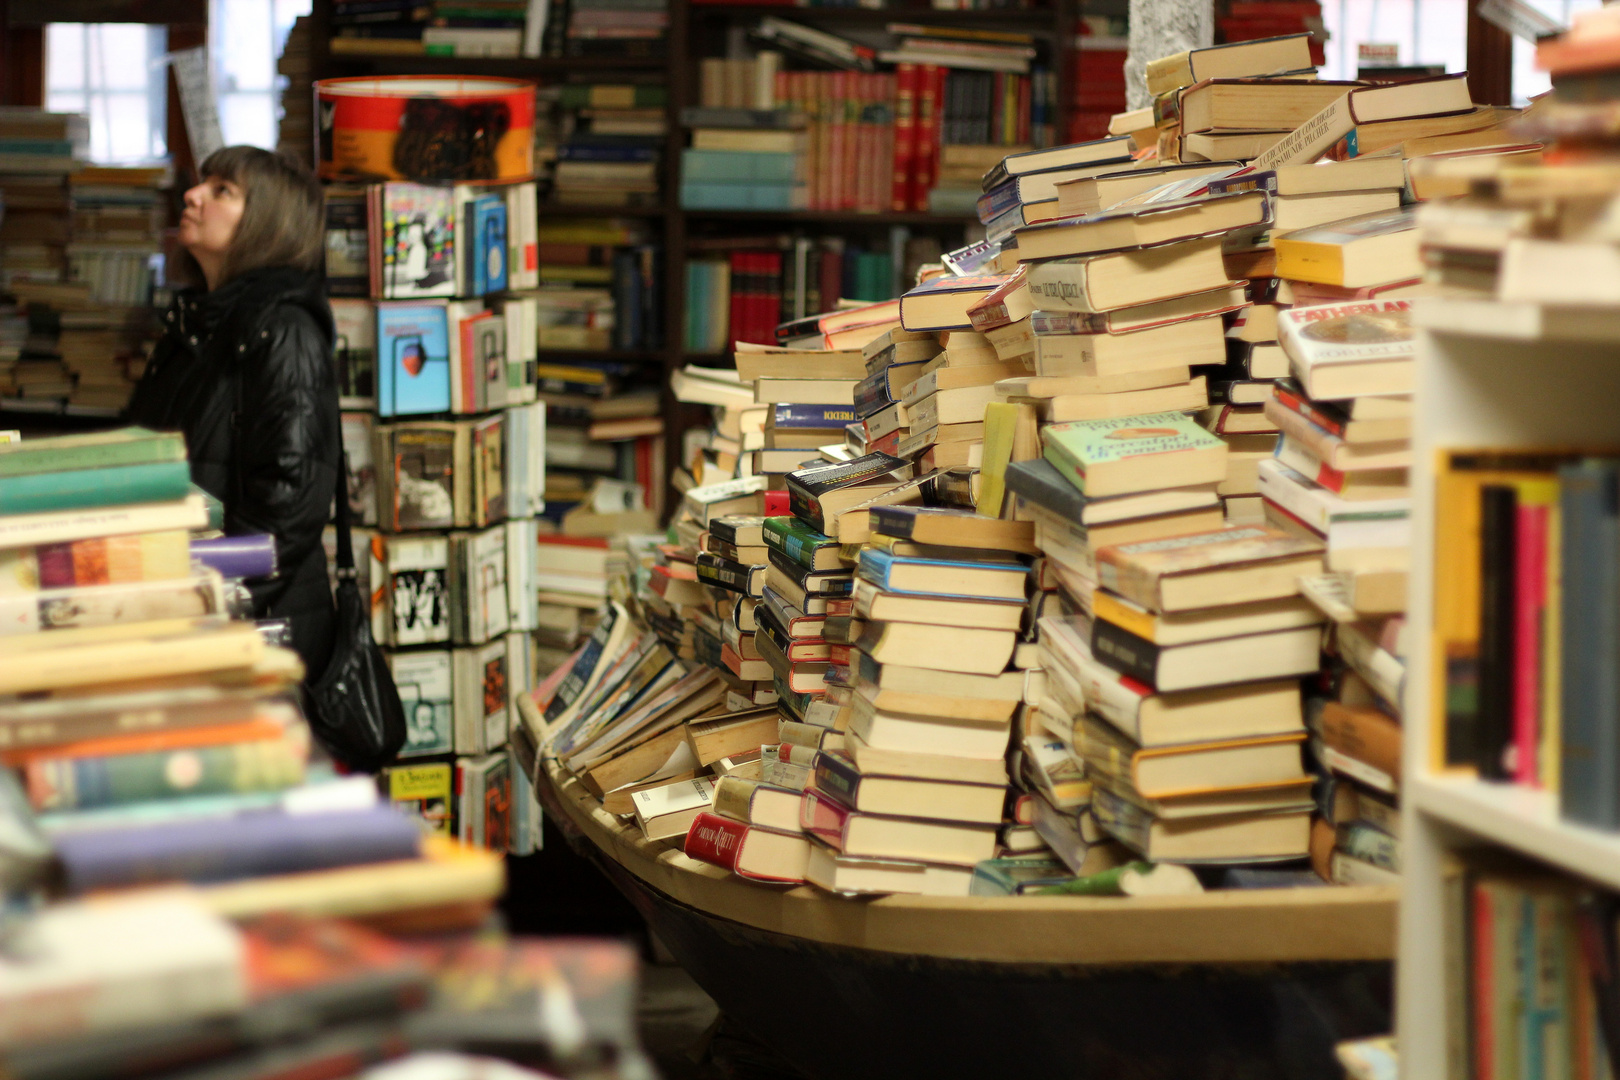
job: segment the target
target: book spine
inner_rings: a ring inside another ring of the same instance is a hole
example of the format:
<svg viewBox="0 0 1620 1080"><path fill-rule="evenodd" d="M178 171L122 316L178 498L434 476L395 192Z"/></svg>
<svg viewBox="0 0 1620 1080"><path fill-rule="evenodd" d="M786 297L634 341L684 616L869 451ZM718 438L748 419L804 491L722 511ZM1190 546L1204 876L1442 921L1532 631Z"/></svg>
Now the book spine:
<svg viewBox="0 0 1620 1080"><path fill-rule="evenodd" d="M123 441L29 452L27 443L19 444L23 448L0 456L0 477L13 478L30 475L55 474L90 469L101 469L186 461L184 441L175 434L160 437L134 438Z"/></svg>
<svg viewBox="0 0 1620 1080"><path fill-rule="evenodd" d="M1517 490L1510 485L1488 484L1481 487L1481 576L1479 718L1474 760L1483 778L1506 779L1511 775L1506 758L1513 741L1513 704L1515 700L1517 520Z"/></svg>
<svg viewBox="0 0 1620 1080"><path fill-rule="evenodd" d="M848 760L829 754L819 754L814 769L814 781L817 792L827 796L852 809L856 807L860 782L860 774Z"/></svg>
<svg viewBox="0 0 1620 1080"><path fill-rule="evenodd" d="M1344 755L1393 777L1399 775L1401 751L1401 729L1398 721L1372 708L1351 709L1329 702L1321 714L1321 738L1326 745Z"/></svg>
<svg viewBox="0 0 1620 1080"><path fill-rule="evenodd" d="M1563 584L1561 684L1560 813L1569 820L1602 828L1620 828L1620 582L1614 554L1620 544L1620 474L1614 465L1593 463L1566 467L1560 475Z"/></svg>
<svg viewBox="0 0 1620 1080"><path fill-rule="evenodd" d="M191 471L186 461L180 460L145 464L84 469L8 477L0 490L0 515L17 515L179 500L189 492Z"/></svg>
<svg viewBox="0 0 1620 1080"><path fill-rule="evenodd" d="M1094 623L1091 646L1094 656L1099 662L1148 686L1156 686L1157 665L1160 652L1159 647L1134 635L1114 624L1099 620Z"/></svg>
<svg viewBox="0 0 1620 1080"><path fill-rule="evenodd" d="M732 871L736 869L736 863L749 829L749 825L722 817L715 813L701 812L693 821L687 833L683 848L686 856Z"/></svg>
<svg viewBox="0 0 1620 1080"><path fill-rule="evenodd" d="M277 565L275 538L269 535L243 535L190 541L190 553L192 560L215 569L225 578L244 579L267 577L275 573Z"/></svg>
<svg viewBox="0 0 1620 1080"><path fill-rule="evenodd" d="M74 809L180 796L282 789L301 782L306 758L302 747L286 737L254 742L92 758L45 758L28 763L23 769L30 800L38 810Z"/></svg>
<svg viewBox="0 0 1620 1080"><path fill-rule="evenodd" d="M1519 783L1534 787L1540 786L1538 755L1541 721L1540 708L1543 649L1542 621L1545 616L1546 552L1548 509L1545 505L1518 505L1516 516L1514 647L1514 665L1512 714L1514 779Z"/></svg>

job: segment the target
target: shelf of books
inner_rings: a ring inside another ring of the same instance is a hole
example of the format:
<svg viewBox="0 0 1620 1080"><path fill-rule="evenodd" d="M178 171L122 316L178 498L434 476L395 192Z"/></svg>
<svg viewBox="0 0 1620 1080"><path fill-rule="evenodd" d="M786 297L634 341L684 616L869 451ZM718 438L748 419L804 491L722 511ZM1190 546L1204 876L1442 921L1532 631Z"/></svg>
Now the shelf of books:
<svg viewBox="0 0 1620 1080"><path fill-rule="evenodd" d="M1424 257L1443 292L1420 302L1413 483L1414 518L1410 637L1414 650L1406 687L1399 1041L1403 1075L1609 1076L1620 1045L1613 1009L1616 891L1620 886L1620 699L1615 692L1615 499L1620 426L1604 402L1620 388L1613 347L1620 294L1606 266L1614 251L1604 234L1579 224L1586 206L1607 205L1620 185L1612 170L1588 172L1566 155L1609 145L1589 123L1613 108L1612 93L1571 93L1613 74L1613 56L1589 51L1615 20L1606 12L1538 45L1538 64L1552 72L1555 92L1531 105L1516 130L1522 140L1547 144L1548 160L1459 156L1431 174L1454 200L1427 204L1418 219Z"/></svg>

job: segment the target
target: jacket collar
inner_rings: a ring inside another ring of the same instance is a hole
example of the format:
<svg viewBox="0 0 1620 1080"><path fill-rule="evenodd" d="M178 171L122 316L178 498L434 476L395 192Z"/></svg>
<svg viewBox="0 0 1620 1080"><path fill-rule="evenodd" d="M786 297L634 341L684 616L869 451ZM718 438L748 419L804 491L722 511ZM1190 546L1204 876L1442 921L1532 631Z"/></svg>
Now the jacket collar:
<svg viewBox="0 0 1620 1080"><path fill-rule="evenodd" d="M206 344L223 325L238 305L250 300L256 308L289 299L308 303L310 296L321 294L320 283L315 275L289 266L256 268L243 273L214 290L198 287L186 288L176 295L174 317L182 334L195 346Z"/></svg>

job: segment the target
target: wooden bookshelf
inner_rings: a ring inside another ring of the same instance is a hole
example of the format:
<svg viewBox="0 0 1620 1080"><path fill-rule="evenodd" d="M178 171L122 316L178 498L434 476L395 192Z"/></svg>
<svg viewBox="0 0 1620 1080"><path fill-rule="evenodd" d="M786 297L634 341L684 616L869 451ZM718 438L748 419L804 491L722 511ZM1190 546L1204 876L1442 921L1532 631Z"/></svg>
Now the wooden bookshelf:
<svg viewBox="0 0 1620 1080"><path fill-rule="evenodd" d="M1458 1076L1446 1037L1459 996L1448 992L1446 941L1456 928L1446 895L1447 866L1453 853L1472 848L1503 849L1610 889L1620 889L1620 835L1562 821L1553 795L1522 786L1478 780L1470 771L1438 769L1431 755L1444 720L1431 705L1431 684L1438 666L1432 639L1435 566L1447 553L1435 551L1435 485L1438 456L1442 450L1620 446L1620 421L1611 404L1620 393L1620 368L1612 348L1619 328L1591 314L1565 327L1556 313L1525 305L1492 304L1491 323L1481 323L1476 301L1424 297L1413 308L1420 327L1412 469L1413 533L1408 639L1416 644L1407 660L1402 785L1402 893L1398 948L1398 1034L1403 1075L1414 1077Z"/></svg>
<svg viewBox="0 0 1620 1080"><path fill-rule="evenodd" d="M698 101L700 59L722 53L729 28L771 15L834 31L871 32L893 22L1017 30L1043 39L1056 82L1052 123L1059 140L1067 130L1074 89L1071 84L1072 41L1081 8L1080 0L1051 0L1042 7L1019 10L956 11L903 3L886 7L804 7L749 3L709 3L669 0L669 26L657 57L570 57L483 59L417 56L357 56L329 52L331 0L315 0L311 15L311 78L376 75L480 75L527 78L542 82L605 80L660 82L667 86L667 133L662 155L660 192L657 203L634 207L541 204L541 220L559 217L630 218L648 221L663 251L663 348L648 353L573 353L574 358L587 356L661 365L665 417L682 418L668 389L668 374L689 362L717 363L720 357L688 355L684 347L686 303L684 268L693 235L742 236L802 228L837 234L846 230L866 236L879 229L911 230L939 236L946 249L960 245L976 219L919 212L887 212L687 210L680 205L681 152L686 142L680 111ZM673 466L680 461L681 423L666 424L666 460ZM542 355L562 360L567 353L552 351Z"/></svg>

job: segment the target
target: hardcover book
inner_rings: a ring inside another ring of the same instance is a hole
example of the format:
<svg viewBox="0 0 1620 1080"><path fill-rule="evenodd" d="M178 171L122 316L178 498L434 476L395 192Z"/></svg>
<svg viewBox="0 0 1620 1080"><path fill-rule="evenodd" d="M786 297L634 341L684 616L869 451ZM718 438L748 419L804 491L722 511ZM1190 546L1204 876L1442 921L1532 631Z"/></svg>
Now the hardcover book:
<svg viewBox="0 0 1620 1080"><path fill-rule="evenodd" d="M378 510L376 476L374 457L374 418L370 413L344 412L339 418L346 473L346 483L351 519L356 525L375 526L378 522Z"/></svg>
<svg viewBox="0 0 1620 1080"><path fill-rule="evenodd" d="M404 706L407 729L407 739L398 756L406 758L453 752L454 747L452 672L452 656L448 650L393 652L389 657L390 670ZM448 833L449 821L447 812L440 831Z"/></svg>
<svg viewBox="0 0 1620 1080"><path fill-rule="evenodd" d="M446 309L442 304L378 304L377 309L377 415L384 417L448 412L451 408L450 333Z"/></svg>

